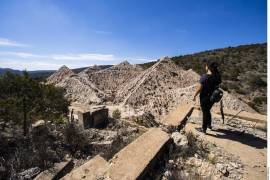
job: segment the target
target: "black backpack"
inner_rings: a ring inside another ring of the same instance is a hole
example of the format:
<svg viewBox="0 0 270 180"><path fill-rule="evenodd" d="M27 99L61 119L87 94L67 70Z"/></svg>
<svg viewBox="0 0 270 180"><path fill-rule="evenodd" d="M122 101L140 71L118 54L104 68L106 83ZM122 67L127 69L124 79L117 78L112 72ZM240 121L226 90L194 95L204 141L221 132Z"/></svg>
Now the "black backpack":
<svg viewBox="0 0 270 180"><path fill-rule="evenodd" d="M214 103L218 102L222 99L223 95L223 91L218 87L217 87L210 96L210 101Z"/></svg>

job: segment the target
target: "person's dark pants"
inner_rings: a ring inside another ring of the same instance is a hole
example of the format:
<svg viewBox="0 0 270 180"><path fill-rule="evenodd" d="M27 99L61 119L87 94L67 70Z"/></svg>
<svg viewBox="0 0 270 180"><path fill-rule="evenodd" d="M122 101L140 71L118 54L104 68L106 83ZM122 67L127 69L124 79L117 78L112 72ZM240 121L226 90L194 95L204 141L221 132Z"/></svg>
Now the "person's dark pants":
<svg viewBox="0 0 270 180"><path fill-rule="evenodd" d="M200 102L201 108L203 115L203 119L202 128L205 132L207 128L207 127L211 127L211 113L210 111L214 103L210 102L210 98L206 96L207 97L200 97Z"/></svg>

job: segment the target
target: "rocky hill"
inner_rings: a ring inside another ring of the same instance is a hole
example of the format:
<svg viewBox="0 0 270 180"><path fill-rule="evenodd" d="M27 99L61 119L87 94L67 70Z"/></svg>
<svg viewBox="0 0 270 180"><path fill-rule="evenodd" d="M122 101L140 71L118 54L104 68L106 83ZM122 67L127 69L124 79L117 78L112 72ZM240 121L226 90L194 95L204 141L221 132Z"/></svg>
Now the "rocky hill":
<svg viewBox="0 0 270 180"><path fill-rule="evenodd" d="M121 86L127 83L132 79L139 75L142 71L143 70L140 66L136 65L132 65L130 64L126 61L111 67L98 71L94 71L91 69L87 69L85 73L84 71L84 76L88 77L89 80L95 84L98 88L107 93L113 96L115 95L115 94Z"/></svg>
<svg viewBox="0 0 270 180"><path fill-rule="evenodd" d="M128 105L137 111L142 112L150 111L154 116L159 117L164 115L177 106L188 103L192 103L192 99L195 89L195 85L198 81L199 75L192 70L185 70L174 63L170 58L166 57L159 60L152 66L144 70L139 65L132 65L125 61L117 65L104 69L98 69L98 67L91 67L78 74L73 73L65 67L60 69L48 79L48 83L55 84L66 89L66 96L74 102L78 102L84 104L101 104L108 102L113 105L122 106ZM225 92L224 99L224 107L228 109L254 111L248 105L229 93Z"/></svg>
<svg viewBox="0 0 270 180"><path fill-rule="evenodd" d="M112 67L112 65L95 65L85 68L78 68L73 70L73 72L78 73L84 73L89 74L105 69Z"/></svg>
<svg viewBox="0 0 270 180"><path fill-rule="evenodd" d="M65 78L57 84L56 85L56 86L65 88L66 90L66 97L72 101L73 102L78 102L84 104L100 104L106 101L106 99L110 96L104 92L96 87L96 85L83 76L75 75L72 76L68 78Z"/></svg>
<svg viewBox="0 0 270 180"><path fill-rule="evenodd" d="M165 58L158 61L152 66L144 71L137 77L123 87L123 89L119 90L116 97L116 102L121 102L124 104L128 104L137 109L144 111L149 111L156 116L166 115L169 111L177 106L184 104L192 103L192 98L194 94L196 85L199 79L199 75L191 69L187 71L183 69L178 67L170 58ZM254 111L249 106L235 97L227 92L225 92L223 100L225 108L230 109L238 110L243 109L247 111Z"/></svg>
<svg viewBox="0 0 270 180"><path fill-rule="evenodd" d="M63 65L59 70L49 77L48 76L47 82L50 84L55 84L55 85L62 81L63 80L70 77L70 76L74 75L73 71L68 68L67 66Z"/></svg>
<svg viewBox="0 0 270 180"><path fill-rule="evenodd" d="M65 66L62 67L56 72L47 79L47 83L51 84L55 84L56 86L63 87L66 91L66 97L70 99L75 102L78 102L84 104L100 104L108 101L112 101L115 94L119 88L137 75L143 70L140 66L128 64L127 60L117 65L106 68L98 66L92 66L83 70L77 74L74 73L69 69Z"/></svg>
<svg viewBox="0 0 270 180"><path fill-rule="evenodd" d="M220 49L211 50L193 54L181 56L176 56L172 58L176 65L186 70L192 69L199 74L204 74L203 59L208 59L217 61L219 63L223 81L221 87L225 90L234 95L248 104L257 111L264 114L266 113L267 105L267 43L262 44L242 45L241 46L224 48ZM141 64L145 69L151 67L155 62Z"/></svg>

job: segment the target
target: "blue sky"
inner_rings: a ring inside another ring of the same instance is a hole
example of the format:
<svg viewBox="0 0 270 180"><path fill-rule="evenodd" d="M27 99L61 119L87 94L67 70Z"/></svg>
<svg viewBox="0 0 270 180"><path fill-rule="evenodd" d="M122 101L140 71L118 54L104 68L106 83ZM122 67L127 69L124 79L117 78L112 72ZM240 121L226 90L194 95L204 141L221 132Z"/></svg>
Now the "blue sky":
<svg viewBox="0 0 270 180"><path fill-rule="evenodd" d="M71 68L82 67L97 64L116 64L126 59L132 63L141 63L153 60L163 56L170 56L187 54L205 50L243 44L267 42L267 11L266 0L158 0L23 0L0 0L0 67L7 67L17 69L37 70L42 69L56 69L64 64Z"/></svg>

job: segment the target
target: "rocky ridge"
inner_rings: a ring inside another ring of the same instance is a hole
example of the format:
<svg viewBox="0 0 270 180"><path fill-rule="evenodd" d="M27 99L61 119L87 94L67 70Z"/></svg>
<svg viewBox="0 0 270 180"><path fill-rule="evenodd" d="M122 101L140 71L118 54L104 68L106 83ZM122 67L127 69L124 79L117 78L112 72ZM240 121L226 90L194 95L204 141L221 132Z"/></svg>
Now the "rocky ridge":
<svg viewBox="0 0 270 180"><path fill-rule="evenodd" d="M142 71L141 67L137 65L132 65L130 64L126 61L106 69L91 73L87 74L90 81L94 83L98 88L104 91L109 94L114 95L120 89L122 85L127 83L132 79L139 75Z"/></svg>
<svg viewBox="0 0 270 180"><path fill-rule="evenodd" d="M101 70L104 68L99 67L101 66L95 65L93 66L91 66L80 72L79 74L90 74Z"/></svg>
<svg viewBox="0 0 270 180"><path fill-rule="evenodd" d="M62 81L55 85L57 86L66 89L66 97L70 99L71 101L78 102L85 104L100 104L106 100L106 99L110 96L105 93L97 88L94 84L83 76L74 75L73 77L63 79Z"/></svg>
<svg viewBox="0 0 270 180"><path fill-rule="evenodd" d="M74 75L74 72L67 67L68 66L63 65L60 69L49 77L47 79L47 83L52 84L56 84L60 83L63 79L69 78L70 76Z"/></svg>
<svg viewBox="0 0 270 180"><path fill-rule="evenodd" d="M66 67L61 68L54 74L48 78L48 83L57 84L55 85L65 88L67 93L66 96L74 102L78 102L84 104L101 104L107 102L117 105L124 106L128 105L132 108L142 112L150 111L154 116L159 117L167 114L171 110L180 105L192 103L192 97L199 79L199 75L192 70L185 70L178 67L170 58L166 57L161 59L148 69L144 70L138 65L132 65L125 61L117 65L104 69L97 68L99 66L90 67L78 74L71 73ZM225 109L242 110L253 112L255 111L247 105L247 104L225 91L224 90L223 104ZM214 106L218 107L219 103Z"/></svg>
<svg viewBox="0 0 270 180"><path fill-rule="evenodd" d="M168 58L165 58L160 60L155 64L151 67L147 69L129 83L125 85L123 89L119 90L116 96L116 102L121 102L124 104L128 104L137 109L144 111L148 110L152 112L155 116L165 115L172 109L180 105L192 103L192 98L196 88L196 84L199 79L199 75L192 70L184 70L178 67ZM238 110L242 109L248 111L254 111L249 106L232 95L224 91L223 104L225 109L231 109ZM219 106L219 103L214 106Z"/></svg>

